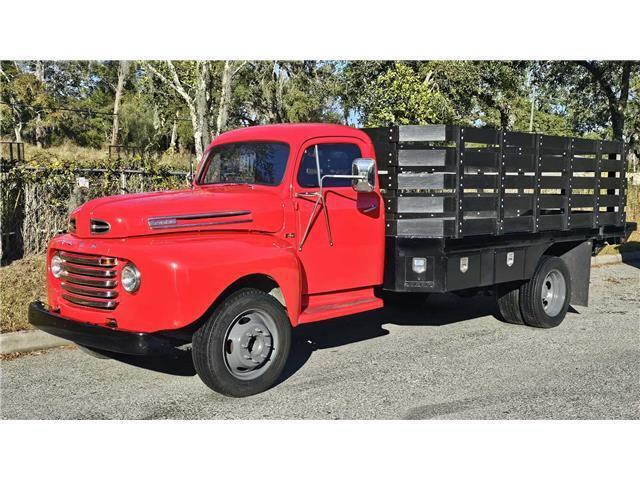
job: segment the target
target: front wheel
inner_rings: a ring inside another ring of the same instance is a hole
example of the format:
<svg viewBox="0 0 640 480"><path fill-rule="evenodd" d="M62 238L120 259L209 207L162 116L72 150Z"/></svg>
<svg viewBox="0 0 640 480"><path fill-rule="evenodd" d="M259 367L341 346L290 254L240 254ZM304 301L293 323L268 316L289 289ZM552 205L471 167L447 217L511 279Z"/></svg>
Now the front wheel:
<svg viewBox="0 0 640 480"><path fill-rule="evenodd" d="M280 303L270 295L255 289L243 289L226 298L214 311L208 320L194 335L192 345L192 353L195 369L202 381L213 390L226 396L241 397L257 394L268 389L276 382L284 367L289 353L291 340L291 326L286 312Z"/></svg>
<svg viewBox="0 0 640 480"><path fill-rule="evenodd" d="M520 287L520 302L522 317L525 324L529 326L541 328L550 328L558 326L564 319L568 310L571 296L571 285L569 271L564 261L560 257L543 256L540 261L532 278Z"/></svg>

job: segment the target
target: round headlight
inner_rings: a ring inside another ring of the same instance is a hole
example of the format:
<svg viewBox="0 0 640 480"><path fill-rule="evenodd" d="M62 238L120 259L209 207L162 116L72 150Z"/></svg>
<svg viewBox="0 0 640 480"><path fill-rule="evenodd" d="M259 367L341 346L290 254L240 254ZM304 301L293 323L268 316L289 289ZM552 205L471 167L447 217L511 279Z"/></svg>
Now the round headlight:
<svg viewBox="0 0 640 480"><path fill-rule="evenodd" d="M52 275L56 278L59 278L63 270L63 262L64 262L60 256L57 253L52 256L50 266Z"/></svg>
<svg viewBox="0 0 640 480"><path fill-rule="evenodd" d="M121 271L121 282L123 287L127 292L132 293L138 290L140 286L141 278L139 270L131 263L126 264Z"/></svg>

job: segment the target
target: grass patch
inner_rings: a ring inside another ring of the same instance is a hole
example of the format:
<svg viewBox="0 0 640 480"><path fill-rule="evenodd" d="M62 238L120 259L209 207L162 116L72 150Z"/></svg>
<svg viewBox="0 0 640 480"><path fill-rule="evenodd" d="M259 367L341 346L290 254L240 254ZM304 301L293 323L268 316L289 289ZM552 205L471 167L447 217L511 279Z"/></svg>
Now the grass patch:
<svg viewBox="0 0 640 480"><path fill-rule="evenodd" d="M617 245L606 245L597 255L609 255L614 254L627 253L636 251L640 251L640 232L636 231L631 234L627 242L628 243Z"/></svg>
<svg viewBox="0 0 640 480"><path fill-rule="evenodd" d="M44 255L38 255L24 258L13 262L6 266L0 267L0 333L7 333L31 328L27 318L28 306L30 302L37 299L46 300L46 260Z"/></svg>
<svg viewBox="0 0 640 480"><path fill-rule="evenodd" d="M636 185L629 185L627 191L627 198L626 213L627 221L640 224L640 186ZM634 231L628 239L627 243L619 245L606 245L599 253L599 255L605 255L625 253L640 251L640 231Z"/></svg>
<svg viewBox="0 0 640 480"><path fill-rule="evenodd" d="M40 149L33 145L26 143L24 144L25 154L25 159L28 161L43 155L52 156L62 161L66 164L75 164L78 168L82 168L96 165L100 160L108 158L108 148L100 149L96 149L78 146L71 143L65 143L61 145ZM193 155L189 153L179 153L164 152L150 155L158 165L166 165L175 170L189 171L189 163L193 160L195 168L198 159Z"/></svg>

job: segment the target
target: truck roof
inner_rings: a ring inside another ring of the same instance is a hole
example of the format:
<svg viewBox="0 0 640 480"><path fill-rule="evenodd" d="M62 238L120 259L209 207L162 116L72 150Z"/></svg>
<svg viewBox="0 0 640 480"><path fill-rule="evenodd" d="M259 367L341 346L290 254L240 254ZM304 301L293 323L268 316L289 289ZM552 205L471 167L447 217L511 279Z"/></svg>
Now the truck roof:
<svg viewBox="0 0 640 480"><path fill-rule="evenodd" d="M241 128L224 133L217 137L212 143L212 145L241 141L252 140L267 140L288 142L301 142L314 137L339 136L348 136L360 138L366 141L371 141L365 133L358 129L351 127L336 124L314 123L289 123L287 124L274 124Z"/></svg>

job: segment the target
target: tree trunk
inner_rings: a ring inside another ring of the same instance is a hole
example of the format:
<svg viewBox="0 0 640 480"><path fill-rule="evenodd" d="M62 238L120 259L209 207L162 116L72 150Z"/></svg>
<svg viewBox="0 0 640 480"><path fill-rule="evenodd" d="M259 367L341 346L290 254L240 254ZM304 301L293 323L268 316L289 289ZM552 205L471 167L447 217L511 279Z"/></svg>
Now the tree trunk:
<svg viewBox="0 0 640 480"><path fill-rule="evenodd" d="M18 122L14 124L14 130L16 141L16 142L21 143L22 143L21 131L23 126L23 124L22 122Z"/></svg>
<svg viewBox="0 0 640 480"><path fill-rule="evenodd" d="M232 67L231 62L227 60L224 64L221 81L220 99L215 134L217 136L221 134L226 127L228 116L228 111L231 100L232 74Z"/></svg>
<svg viewBox="0 0 640 480"><path fill-rule="evenodd" d="M149 62L146 63L147 68L158 78L164 83L174 89L184 100L188 108L193 130L194 144L197 157L201 158L204 152L204 148L210 143L210 139L211 133L209 128L208 113L208 93L210 74L210 62L206 61L200 61L196 63L196 79L195 92L193 96L188 93L179 77L178 71L172 61L165 61L170 74L169 79L164 75Z"/></svg>
<svg viewBox="0 0 640 480"><path fill-rule="evenodd" d="M173 153L176 153L177 149L177 145L178 123L178 112L176 112L175 119L174 117L173 123L170 140L169 150Z"/></svg>
<svg viewBox="0 0 640 480"><path fill-rule="evenodd" d="M591 74L593 81L599 85L600 89L607 99L611 118L612 130L614 140L622 140L624 132L625 115L629 94L632 61L623 62L619 90L619 95L617 96L611 83L606 77L604 71L598 62L578 61L577 63L585 68Z"/></svg>
<svg viewBox="0 0 640 480"><path fill-rule="evenodd" d="M284 91L286 79L286 76L282 69L282 66L278 65L278 63L274 61L274 73L276 80L275 104L276 106L276 121L279 123L284 123L286 116L286 110L284 104Z"/></svg>
<svg viewBox="0 0 640 480"><path fill-rule="evenodd" d="M38 148L43 148L43 139L45 134L45 130L43 125L41 113L42 112L38 111L36 118L35 134L36 144ZM35 75L39 82L43 85L45 81L44 68L44 61L36 61L35 71Z"/></svg>
<svg viewBox="0 0 640 480"><path fill-rule="evenodd" d="M618 105L610 106L610 110L612 125L612 132L614 140L623 140L624 128L625 120L624 113L620 113Z"/></svg>
<svg viewBox="0 0 640 480"><path fill-rule="evenodd" d="M111 141L112 145L118 145L119 121L119 114L121 101L124 88L129 69L129 62L124 60L119 62L118 73L118 80L115 94L113 114L113 123Z"/></svg>
<svg viewBox="0 0 640 480"><path fill-rule="evenodd" d="M210 65L209 61L201 61L198 65L198 75L195 96L195 112L198 138L196 138L196 132L194 129L194 138L197 148L199 142L199 151L196 147L197 154L199 158L203 155L204 151L211 141L211 135L208 118L208 103L207 98L210 81Z"/></svg>
<svg viewBox="0 0 640 480"><path fill-rule="evenodd" d="M199 122L198 117L195 106L190 106L189 110L192 127L193 131L196 156L199 160L203 155L204 151L203 146L203 134L201 126Z"/></svg>
<svg viewBox="0 0 640 480"><path fill-rule="evenodd" d="M509 105L504 105L498 107L500 115L500 120L502 130L513 130L514 120L511 109Z"/></svg>

